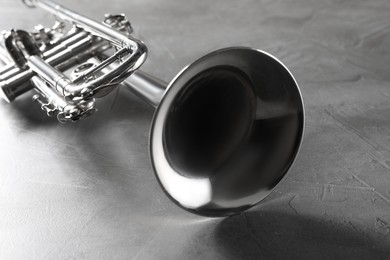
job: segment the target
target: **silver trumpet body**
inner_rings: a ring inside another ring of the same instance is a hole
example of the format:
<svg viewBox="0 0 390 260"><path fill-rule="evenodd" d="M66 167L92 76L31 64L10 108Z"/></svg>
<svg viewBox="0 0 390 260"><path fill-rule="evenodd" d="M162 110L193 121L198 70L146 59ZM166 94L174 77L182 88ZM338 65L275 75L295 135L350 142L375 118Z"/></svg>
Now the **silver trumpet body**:
<svg viewBox="0 0 390 260"><path fill-rule="evenodd" d="M4 100L10 103L23 94L35 91L33 98L49 116L55 116L61 123L77 121L96 112L95 99L103 97L119 86L127 88L150 105L156 108L150 132L150 157L157 179L170 199L181 207L193 213L206 216L223 216L235 214L252 207L265 198L290 169L298 153L302 141L304 126L304 111L302 98L297 83L287 68L278 60L266 52L246 47L234 47L217 50L202 57L184 68L169 84L139 70L147 56L147 48L143 42L133 37L131 24L124 15L106 15L102 23L94 21L49 0L23 0L27 7L38 7L54 15L58 19L52 28L36 26L34 31L14 30L3 32L0 47L0 63L5 64L0 69L0 92Z"/></svg>

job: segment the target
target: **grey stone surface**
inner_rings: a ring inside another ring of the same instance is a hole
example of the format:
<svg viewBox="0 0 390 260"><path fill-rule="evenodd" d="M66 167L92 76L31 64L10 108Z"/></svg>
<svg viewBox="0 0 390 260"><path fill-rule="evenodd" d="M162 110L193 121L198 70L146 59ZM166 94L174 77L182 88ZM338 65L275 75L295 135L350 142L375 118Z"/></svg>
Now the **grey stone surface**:
<svg viewBox="0 0 390 260"><path fill-rule="evenodd" d="M240 1L116 0L109 1L63 0L63 4L98 20L105 12L126 13L133 23L136 33L149 47L150 55L143 69L168 81L187 63L214 49L234 45L248 45L272 53L289 67L300 85L306 106L306 125L303 146L294 167L265 201L247 213L226 219L210 219L192 215L178 208L165 197L154 177L148 158L148 132L153 110L122 88L98 103L100 110L95 116L75 124L61 125L44 115L28 94L11 104L0 102L0 259L275 259L388 259L390 247L390 2L386 0L365 1L329 0L269 1L244 0ZM29 28L38 23L49 24L52 18L42 11L25 9L17 0L1 0L0 28Z"/></svg>

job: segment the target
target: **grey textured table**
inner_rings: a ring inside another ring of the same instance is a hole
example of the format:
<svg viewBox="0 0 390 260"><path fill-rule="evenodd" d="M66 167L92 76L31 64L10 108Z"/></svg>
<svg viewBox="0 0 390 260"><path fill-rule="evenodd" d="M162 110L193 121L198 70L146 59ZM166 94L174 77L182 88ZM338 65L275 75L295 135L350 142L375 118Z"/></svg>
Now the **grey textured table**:
<svg viewBox="0 0 390 260"><path fill-rule="evenodd" d="M44 115L28 94L11 104L0 102L0 259L227 259L287 258L292 259L389 258L390 247L390 4L388 0L366 1L362 0L238 1L119 0L105 1L67 0L63 4L95 19L100 19L105 12L126 13L133 23L136 33L149 46L150 56L142 69L168 81L187 63L214 49L234 45L247 45L265 50L279 58L291 69L301 88L306 107L306 125L303 146L294 167L265 201L247 213L226 219L210 219L189 214L170 202L163 193L154 177L148 158L148 131L153 111L124 88L99 101L99 113L76 124L61 125ZM25 9L17 0L1 0L0 28L29 28L38 23L49 24L52 18L42 11Z"/></svg>

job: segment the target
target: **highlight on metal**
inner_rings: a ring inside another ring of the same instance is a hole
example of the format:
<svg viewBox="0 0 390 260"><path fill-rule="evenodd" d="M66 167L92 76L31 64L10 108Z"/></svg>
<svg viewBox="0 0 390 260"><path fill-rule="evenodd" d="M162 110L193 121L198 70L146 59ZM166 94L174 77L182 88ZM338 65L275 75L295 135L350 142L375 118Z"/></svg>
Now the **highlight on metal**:
<svg viewBox="0 0 390 260"><path fill-rule="evenodd" d="M150 132L150 158L157 180L170 199L181 207L196 214L207 216L227 216L249 209L264 199L288 172L296 157L301 144L304 128L304 108L299 88L292 74L278 59L263 51L246 47L232 47L218 50L204 56L185 67L169 84L140 70L147 56L147 48L144 43L132 36L133 29L124 15L106 15L102 24L48 0L22 0L29 7L38 7L54 15L58 18L52 29L37 25L32 32L13 29L2 34L0 49L0 60L4 65L0 70L0 92L4 100L11 103L21 95L34 91L33 98L49 116L55 116L61 123L77 121L96 112L95 99L103 97L119 86L127 88L155 109Z"/></svg>

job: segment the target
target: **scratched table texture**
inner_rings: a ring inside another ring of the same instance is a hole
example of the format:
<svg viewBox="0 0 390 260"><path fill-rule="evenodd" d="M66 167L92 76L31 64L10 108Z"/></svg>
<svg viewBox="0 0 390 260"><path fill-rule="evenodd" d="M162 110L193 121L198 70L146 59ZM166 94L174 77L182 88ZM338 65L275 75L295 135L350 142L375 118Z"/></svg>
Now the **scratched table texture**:
<svg viewBox="0 0 390 260"><path fill-rule="evenodd" d="M121 89L98 101L99 112L92 117L74 124L62 125L47 117L31 99L31 92L10 104L0 102L0 259L268 259L281 258L296 259L389 258L390 247L390 2L386 0L369 1L363 0L236 1L122 0L103 1L63 0L62 4L100 21L105 12L126 13L132 22L137 36L147 44L150 54L142 69L168 81L185 65L209 51L233 45L251 46L271 53L283 61L295 76L302 90L306 112L305 135L301 151L292 169L265 201L246 213L228 218L206 218L190 214L170 202L158 185L149 162L148 151L148 134L153 110L125 89ZM29 10L16 0L1 0L0 25L2 29L18 28L29 29L37 23L51 25L52 17L41 10Z"/></svg>

